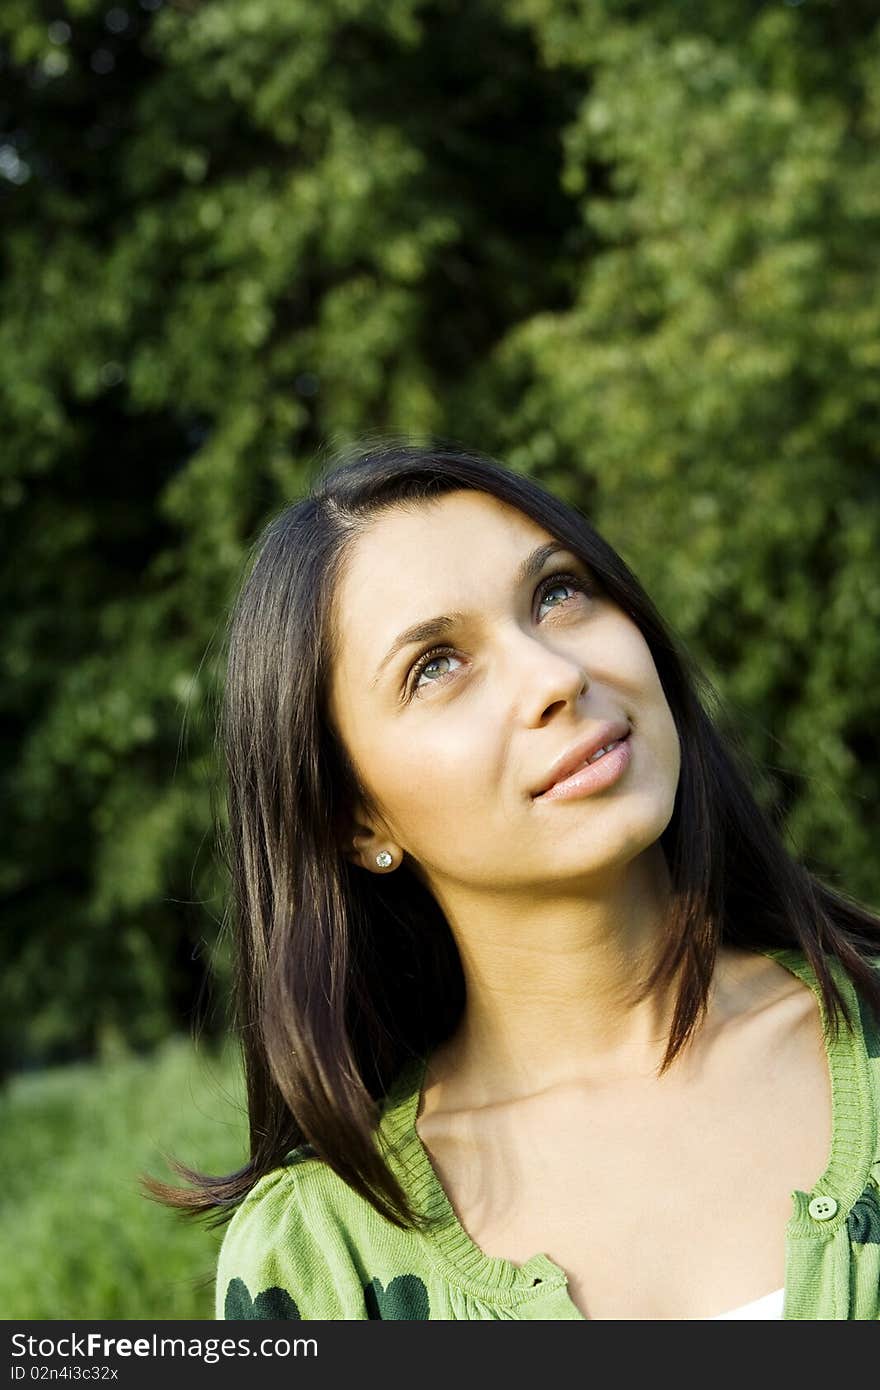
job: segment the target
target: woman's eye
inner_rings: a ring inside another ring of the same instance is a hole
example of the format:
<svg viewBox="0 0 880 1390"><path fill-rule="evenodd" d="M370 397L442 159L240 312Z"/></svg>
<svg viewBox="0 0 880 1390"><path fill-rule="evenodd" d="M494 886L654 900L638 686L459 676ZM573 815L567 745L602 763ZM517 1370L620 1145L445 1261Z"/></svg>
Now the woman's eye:
<svg viewBox="0 0 880 1390"><path fill-rule="evenodd" d="M415 693L421 681L421 677L427 673L429 677L425 684L438 683L438 678L430 672L442 662L457 659L452 651L441 650L426 653L416 662L412 670L411 690ZM440 677L450 674L447 670L442 670L438 673Z"/></svg>
<svg viewBox="0 0 880 1390"><path fill-rule="evenodd" d="M454 651L446 648L427 651L418 659L412 669L409 690L409 694L417 694L428 685L441 683L444 677L453 673L448 669L442 669L442 663L459 660ZM548 577L538 588L539 607L547 601L549 596L560 590L568 589L584 595L589 595L593 592L587 581L575 575L565 574L559 574ZM551 609L563 606L570 600L563 595L563 598L550 604Z"/></svg>
<svg viewBox="0 0 880 1390"><path fill-rule="evenodd" d="M566 588L571 589L581 594L585 595L591 592L589 585L582 579L574 575L553 575L539 587L540 601L542 605L548 596L557 590ZM550 607L561 607L560 602L554 602ZM564 598L562 602L567 602Z"/></svg>

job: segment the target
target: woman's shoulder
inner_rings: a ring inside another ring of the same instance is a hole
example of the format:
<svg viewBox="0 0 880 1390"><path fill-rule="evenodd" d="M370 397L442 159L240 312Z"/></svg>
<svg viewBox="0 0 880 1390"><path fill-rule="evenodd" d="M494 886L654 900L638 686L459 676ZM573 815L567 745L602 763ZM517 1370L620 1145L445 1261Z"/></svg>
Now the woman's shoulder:
<svg viewBox="0 0 880 1390"><path fill-rule="evenodd" d="M217 1257L214 1315L219 1319L353 1319L371 1317L370 1288L377 1274L405 1263L407 1270L421 1259L412 1234L392 1224L305 1143L290 1151L279 1166L260 1177L237 1207L226 1228Z"/></svg>
<svg viewBox="0 0 880 1390"><path fill-rule="evenodd" d="M259 1177L238 1204L227 1227L224 1242L230 1239L232 1233L245 1226L250 1227L267 1222L274 1223L284 1216L288 1216L301 1205L301 1196L325 1178L325 1173L330 1171L314 1154L308 1145L304 1144L289 1151L278 1166Z"/></svg>
<svg viewBox="0 0 880 1390"><path fill-rule="evenodd" d="M857 1006L857 1016L851 1021L862 1034L869 1056L877 1056L880 1049L880 1011L874 1005L864 989L854 979L839 956L830 954L825 957L831 975L847 1004ZM818 995L819 987L816 973L803 950L797 947L764 949L761 954L782 965ZM877 950L863 953L861 957L863 964L874 978L875 989L880 994L880 945Z"/></svg>
<svg viewBox="0 0 880 1390"><path fill-rule="evenodd" d="M302 1148L291 1151L280 1166L260 1178L237 1207L225 1231L218 1254L215 1290L215 1316L219 1319L289 1319L345 1317L346 1294L353 1294L356 1307L363 1301L359 1282L352 1272L350 1249L362 1242L369 1226L369 1204L355 1194L328 1165Z"/></svg>

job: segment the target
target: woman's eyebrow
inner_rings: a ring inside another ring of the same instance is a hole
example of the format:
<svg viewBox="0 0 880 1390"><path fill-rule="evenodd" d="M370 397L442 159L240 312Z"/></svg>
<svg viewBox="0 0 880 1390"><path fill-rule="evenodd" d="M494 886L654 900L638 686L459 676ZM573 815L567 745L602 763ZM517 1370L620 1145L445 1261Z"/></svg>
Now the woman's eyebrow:
<svg viewBox="0 0 880 1390"><path fill-rule="evenodd" d="M396 636L378 665L370 688L376 687L383 671L398 653L407 646L430 642L446 636L458 624L463 622L466 616L458 610L447 615L441 615L410 626ZM521 562L514 579L514 587L521 587L538 575L548 559L554 554L569 548L556 541L551 541L535 549Z"/></svg>

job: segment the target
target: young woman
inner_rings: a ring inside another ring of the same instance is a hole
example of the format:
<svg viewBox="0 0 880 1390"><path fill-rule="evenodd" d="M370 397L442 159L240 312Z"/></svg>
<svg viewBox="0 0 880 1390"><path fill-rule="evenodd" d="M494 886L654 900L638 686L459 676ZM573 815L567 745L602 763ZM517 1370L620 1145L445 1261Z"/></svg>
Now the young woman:
<svg viewBox="0 0 880 1390"><path fill-rule="evenodd" d="M218 1318L385 1319L875 1319L880 1317L880 918L799 866L753 798L744 749L715 725L700 696L710 690L622 560L581 514L529 479L469 451L388 443L336 462L266 528L232 618L224 712L240 1028L248 1085L251 1161L223 1180L184 1171L196 1189L161 1188L166 1200L231 1218L219 1256L215 1305Z"/></svg>

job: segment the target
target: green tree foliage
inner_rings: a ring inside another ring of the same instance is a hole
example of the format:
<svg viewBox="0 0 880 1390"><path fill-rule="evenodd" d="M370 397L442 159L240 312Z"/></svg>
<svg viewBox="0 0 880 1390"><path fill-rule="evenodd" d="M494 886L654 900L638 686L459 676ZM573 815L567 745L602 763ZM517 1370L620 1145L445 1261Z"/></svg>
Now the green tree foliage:
<svg viewBox="0 0 880 1390"><path fill-rule="evenodd" d="M3 554L6 833L0 858L5 970L0 1009L13 1062L155 1040L193 1008L205 970L222 967L223 872L212 851L211 817L216 771L211 722L224 613L261 520L300 489L321 443L376 429L443 434L496 452L585 507L635 568L724 694L768 776L762 791L810 864L864 899L880 902L880 872L868 836L878 797L878 476L880 27L868 1L776 3L592 0L128 0L8 0L0 12L0 187L4 267L0 296Z"/></svg>

